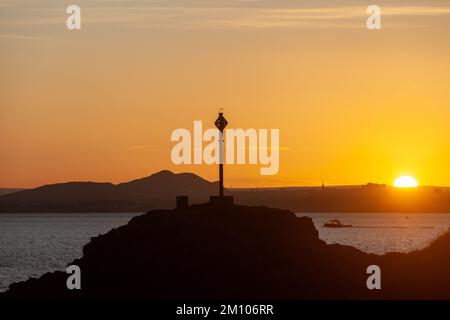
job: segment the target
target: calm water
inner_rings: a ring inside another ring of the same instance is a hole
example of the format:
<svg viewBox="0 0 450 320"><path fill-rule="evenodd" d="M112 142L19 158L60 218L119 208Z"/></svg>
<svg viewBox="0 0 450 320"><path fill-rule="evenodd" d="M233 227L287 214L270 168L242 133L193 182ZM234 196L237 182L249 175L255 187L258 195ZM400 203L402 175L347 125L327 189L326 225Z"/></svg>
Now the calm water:
<svg viewBox="0 0 450 320"><path fill-rule="evenodd" d="M115 213L113 214L0 214L0 291L5 291L10 283L28 279L30 277L38 277L47 272L57 270L65 270L65 266L76 258L82 257L82 247L89 242L90 238L107 232L113 228L126 224L137 213Z"/></svg>
<svg viewBox="0 0 450 320"><path fill-rule="evenodd" d="M319 232L319 237L328 243L337 243L352 246L369 253L382 254L389 252L408 252L428 246L431 242L450 228L450 214L409 214L387 213L360 213L356 214L342 213L335 214L325 213L297 213L297 216L308 216L312 218L315 225ZM351 228L322 228L323 224L332 219L339 219L342 224L349 224L354 226Z"/></svg>
<svg viewBox="0 0 450 320"><path fill-rule="evenodd" d="M113 214L0 214L0 291L5 291L10 283L27 279L31 276L38 277L47 272L57 270L64 270L67 263L82 256L82 247L89 242L90 238L106 232L114 228L127 223L137 213ZM308 216L312 218L319 232L319 237L329 243L338 243L353 246L367 252L379 254L396 251L405 252L425 247L433 240L441 234L447 231L450 226L450 214L359 214L299 213L298 216ZM338 219L345 224L353 224L355 228L331 229L322 227L323 223L331 219Z"/></svg>

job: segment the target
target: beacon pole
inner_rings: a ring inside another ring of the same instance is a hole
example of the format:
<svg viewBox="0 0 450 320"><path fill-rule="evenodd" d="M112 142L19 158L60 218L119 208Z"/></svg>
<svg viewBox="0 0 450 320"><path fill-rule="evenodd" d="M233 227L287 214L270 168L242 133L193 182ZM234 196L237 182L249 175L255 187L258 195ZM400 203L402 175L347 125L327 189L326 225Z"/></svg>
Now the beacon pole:
<svg viewBox="0 0 450 320"><path fill-rule="evenodd" d="M223 113L223 108L219 109L219 116L216 120L215 122L215 126L219 129L219 178L219 197L223 197L224 193L223 172L223 131L227 125L228 123L226 119L224 118Z"/></svg>

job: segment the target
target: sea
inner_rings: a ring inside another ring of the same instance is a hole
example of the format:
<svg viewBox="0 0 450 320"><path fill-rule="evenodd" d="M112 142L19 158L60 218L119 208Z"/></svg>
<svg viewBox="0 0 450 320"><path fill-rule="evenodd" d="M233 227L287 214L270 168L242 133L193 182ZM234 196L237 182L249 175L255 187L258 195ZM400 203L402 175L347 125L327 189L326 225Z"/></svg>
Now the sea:
<svg viewBox="0 0 450 320"><path fill-rule="evenodd" d="M64 270L68 263L82 256L82 247L89 242L91 238L109 231L114 228L127 224L130 219L141 213L103 213L99 214L89 213L53 213L49 214L31 213L29 214L0 214L0 292L5 291L11 283L25 280L31 277L38 277L47 272L59 270Z"/></svg>
<svg viewBox="0 0 450 320"><path fill-rule="evenodd" d="M31 277L38 277L47 272L58 270L64 270L68 263L82 256L82 248L93 237L125 224L133 217L142 213L132 213L70 214L66 213L56 214L34 214L0 214L0 292L6 290L11 283L25 280ZM390 252L408 252L424 248L450 228L450 214L427 214L367 213L297 213L297 216L310 216L319 232L320 238L330 244L335 243L352 246L368 253L383 254ZM343 224L352 225L352 228L324 228L323 224L332 219L338 219Z"/></svg>

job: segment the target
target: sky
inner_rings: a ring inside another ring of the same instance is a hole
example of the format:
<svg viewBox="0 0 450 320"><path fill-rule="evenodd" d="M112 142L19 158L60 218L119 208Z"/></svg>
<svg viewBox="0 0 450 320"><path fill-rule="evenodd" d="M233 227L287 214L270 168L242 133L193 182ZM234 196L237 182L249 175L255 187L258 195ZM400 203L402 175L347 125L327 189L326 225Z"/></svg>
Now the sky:
<svg viewBox="0 0 450 320"><path fill-rule="evenodd" d="M174 165L170 157L174 143L170 139L172 131L178 128L193 130L193 121L202 120L205 128L213 125L219 107L223 107L230 128L280 129L280 165L277 175L260 176L260 165L230 165L225 167L225 187L286 186L340 185L375 183L391 184L400 175L413 175L421 185L450 186L450 1L377 1L382 13L382 29L369 31L366 26L368 1L206 0L125 1L115 0L67 1L45 0L40 1L0 0L0 187L35 187L45 184L72 181L124 182L166 169L176 172L193 172L211 180L217 180L217 167L208 165ZM66 7L75 3L81 7L81 30L68 30Z"/></svg>

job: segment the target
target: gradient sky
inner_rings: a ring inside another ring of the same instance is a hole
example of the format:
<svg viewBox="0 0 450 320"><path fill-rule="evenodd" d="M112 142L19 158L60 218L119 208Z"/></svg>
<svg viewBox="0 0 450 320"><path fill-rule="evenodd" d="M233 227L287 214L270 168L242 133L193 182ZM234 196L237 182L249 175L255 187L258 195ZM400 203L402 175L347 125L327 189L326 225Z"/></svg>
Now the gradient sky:
<svg viewBox="0 0 450 320"><path fill-rule="evenodd" d="M210 180L216 179L217 168L205 165L174 166L170 159L171 148L170 133L177 128L192 128L194 119L213 124L219 107L223 106L231 128L280 128L280 172L275 176L259 176L259 166L226 166L225 183L227 187L294 185L346 184L383 183L391 184L397 176L408 174L417 178L421 185L450 185L450 1L376 1L382 8L383 30L369 31L366 27L366 8L372 1L201 0L197 1L130 1L110 0L49 1L0 1L0 187L34 187L44 184L69 181L110 181L115 183L142 177L163 169L195 172ZM82 9L82 28L79 32L66 30L66 6L77 3Z"/></svg>

